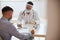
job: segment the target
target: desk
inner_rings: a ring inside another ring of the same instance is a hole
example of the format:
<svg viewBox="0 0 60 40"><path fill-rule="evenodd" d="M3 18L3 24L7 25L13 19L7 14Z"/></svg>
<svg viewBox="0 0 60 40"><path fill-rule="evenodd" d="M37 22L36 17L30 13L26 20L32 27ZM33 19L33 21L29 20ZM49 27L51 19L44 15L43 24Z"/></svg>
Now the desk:
<svg viewBox="0 0 60 40"><path fill-rule="evenodd" d="M34 40L45 40L46 35L34 34L33 37L34 35ZM19 40L19 39L13 36L12 39L13 40ZM20 29L20 32L23 32L25 30L21 31ZM28 31L27 30L27 32L28 32Z"/></svg>
<svg viewBox="0 0 60 40"><path fill-rule="evenodd" d="M35 34L32 36L37 37L46 37L46 35L43 35Z"/></svg>
<svg viewBox="0 0 60 40"><path fill-rule="evenodd" d="M46 35L41 35L35 34L34 36L34 40L45 40ZM13 40L19 40L19 39L13 36L12 39Z"/></svg>
<svg viewBox="0 0 60 40"><path fill-rule="evenodd" d="M34 40L45 40L46 35L34 34L33 37L34 35ZM22 31L18 29L18 31L22 33L23 31L26 32L27 32L29 31L25 31L25 29L22 30ZM12 39L13 40L19 40L19 39L13 36ZM16 25L16 24L15 23L15 25ZM31 25L30 24L30 26L31 26ZM16 27L17 29L17 26ZM25 25L25 27L26 27L26 26ZM29 29L26 29L27 30Z"/></svg>

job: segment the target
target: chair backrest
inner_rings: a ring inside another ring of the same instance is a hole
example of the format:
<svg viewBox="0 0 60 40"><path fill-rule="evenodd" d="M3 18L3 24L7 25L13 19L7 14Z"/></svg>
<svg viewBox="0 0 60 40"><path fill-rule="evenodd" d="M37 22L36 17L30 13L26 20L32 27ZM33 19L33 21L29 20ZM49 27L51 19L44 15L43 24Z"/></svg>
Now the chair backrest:
<svg viewBox="0 0 60 40"><path fill-rule="evenodd" d="M0 40L2 40L2 37L0 35Z"/></svg>

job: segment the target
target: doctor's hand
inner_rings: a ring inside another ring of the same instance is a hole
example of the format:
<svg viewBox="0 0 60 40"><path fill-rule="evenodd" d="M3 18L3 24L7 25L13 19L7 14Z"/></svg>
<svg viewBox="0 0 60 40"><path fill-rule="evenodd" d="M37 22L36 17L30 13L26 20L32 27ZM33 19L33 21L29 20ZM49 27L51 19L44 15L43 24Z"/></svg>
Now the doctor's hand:
<svg viewBox="0 0 60 40"><path fill-rule="evenodd" d="M34 38L35 30L32 29L31 31L32 37L33 38Z"/></svg>
<svg viewBox="0 0 60 40"><path fill-rule="evenodd" d="M34 21L32 21L29 23L35 25L37 23Z"/></svg>
<svg viewBox="0 0 60 40"><path fill-rule="evenodd" d="M21 24L17 24L18 28L22 28L22 25Z"/></svg>
<svg viewBox="0 0 60 40"><path fill-rule="evenodd" d="M35 33L35 32L32 28L31 33L33 36Z"/></svg>

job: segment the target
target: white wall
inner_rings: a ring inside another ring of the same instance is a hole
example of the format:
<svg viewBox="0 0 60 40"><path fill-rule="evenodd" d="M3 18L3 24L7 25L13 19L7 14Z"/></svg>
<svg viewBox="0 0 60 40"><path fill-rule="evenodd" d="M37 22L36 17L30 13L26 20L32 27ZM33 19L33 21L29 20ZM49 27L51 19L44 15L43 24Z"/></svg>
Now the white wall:
<svg viewBox="0 0 60 40"><path fill-rule="evenodd" d="M1 9L5 6L9 6L13 8L14 9L13 18L16 18L17 16L17 19L20 12L21 11L25 9L26 3L25 1L21 2L22 1L17 2L19 1L1 1ZM42 17L46 18L46 8L47 4L46 6L46 0L42 0L39 2L40 1L35 2L37 1L33 1L34 4L33 9L39 14L39 18Z"/></svg>
<svg viewBox="0 0 60 40"><path fill-rule="evenodd" d="M0 3L0 19L2 15L1 12L1 1Z"/></svg>
<svg viewBox="0 0 60 40"><path fill-rule="evenodd" d="M0 0L1 1L40 1L38 0Z"/></svg>

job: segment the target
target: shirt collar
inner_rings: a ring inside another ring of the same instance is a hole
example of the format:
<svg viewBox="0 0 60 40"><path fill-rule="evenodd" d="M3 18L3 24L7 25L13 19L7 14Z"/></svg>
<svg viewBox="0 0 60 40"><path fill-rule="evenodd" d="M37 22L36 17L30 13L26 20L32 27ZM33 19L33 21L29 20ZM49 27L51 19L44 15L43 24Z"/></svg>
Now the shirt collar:
<svg viewBox="0 0 60 40"><path fill-rule="evenodd" d="M4 17L0 18L7 21L9 20Z"/></svg>

